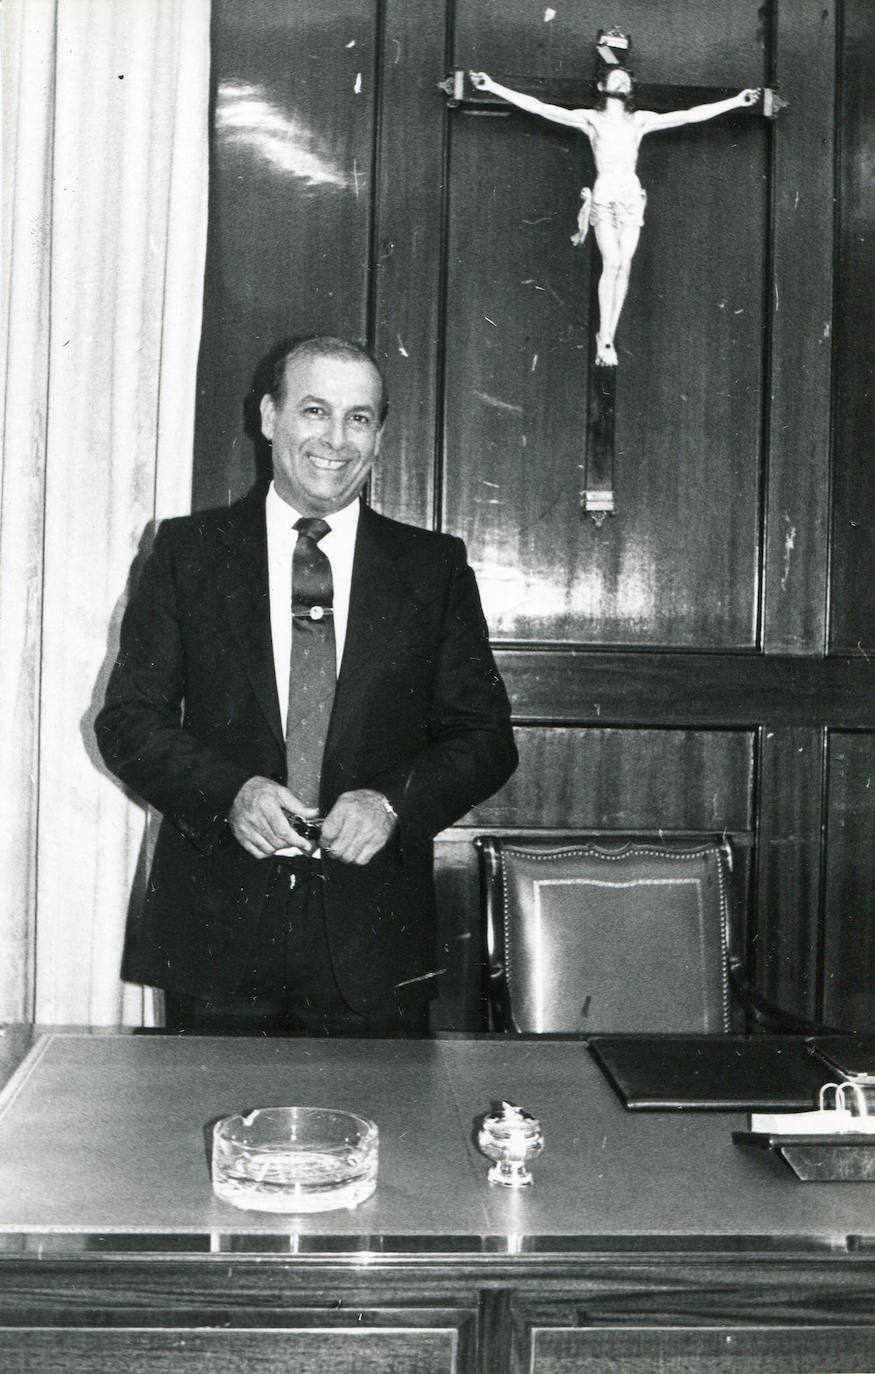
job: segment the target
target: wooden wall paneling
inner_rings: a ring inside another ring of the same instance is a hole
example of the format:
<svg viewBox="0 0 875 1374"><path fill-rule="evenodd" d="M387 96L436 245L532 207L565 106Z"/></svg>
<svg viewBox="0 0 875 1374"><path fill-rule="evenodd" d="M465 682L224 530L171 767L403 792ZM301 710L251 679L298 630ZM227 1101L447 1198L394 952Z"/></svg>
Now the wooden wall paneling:
<svg viewBox="0 0 875 1374"><path fill-rule="evenodd" d="M380 122L374 265L374 345L386 369L391 409L380 462L371 476L371 499L376 508L395 518L430 527L434 521L435 462L440 375L438 349L440 330L444 164L447 129L447 97L436 86L446 75L446 20L443 4L412 6L402 0L383 0Z"/></svg>
<svg viewBox="0 0 875 1374"><path fill-rule="evenodd" d="M751 969L755 986L774 1002L790 1012L810 1017L819 1015L819 964L821 953L820 900L825 730L813 727L783 727L766 724L760 731L757 902L752 922Z"/></svg>
<svg viewBox="0 0 875 1374"><path fill-rule="evenodd" d="M789 104L774 125L771 315L771 401L768 422L768 499L765 549L763 645L768 653L823 653L826 639L831 361L833 313L834 121L836 67L835 0L799 0L792 5L775 5L775 73L780 94Z"/></svg>
<svg viewBox="0 0 875 1374"><path fill-rule="evenodd" d="M699 0L614 0L608 19L601 0L580 0L573 6L546 7L538 0L456 0L454 66L508 73L523 72L536 76L574 77L591 75L593 42L599 29L616 26L633 36L633 65L642 81L710 85L724 84L729 63L730 85L737 80L740 86L756 84L763 41L761 0L732 0L704 11Z"/></svg>
<svg viewBox="0 0 875 1374"><path fill-rule="evenodd" d="M832 649L865 649L875 644L875 469L872 446L875 433L875 317L872 310L872 246L875 241L875 181L871 170L875 147L875 36L871 0L844 0L838 91L841 137L838 160L839 239L836 260L834 497L830 640Z"/></svg>
<svg viewBox="0 0 875 1374"><path fill-rule="evenodd" d="M875 732L848 733L837 731L829 735L824 918L824 960L823 1015L828 1024L871 1032L875 1023L875 813Z"/></svg>
<svg viewBox="0 0 875 1374"><path fill-rule="evenodd" d="M615 487L620 511L599 530L579 511L585 459L586 385L592 333L592 277L601 267L592 240L579 252L570 247L581 184L593 176L586 137L521 113L458 111L453 126L450 184L446 340L445 524L467 538L493 634L502 639L742 648L755 644L758 553L763 240L766 222L766 132L760 118L745 114L648 138L641 149L640 170L651 199L618 339ZM525 55L528 75L557 75L569 65L558 60L558 27L547 38L542 14L519 2L502 10L458 1L454 65L480 64L508 80ZM762 43L755 6L733 5L733 46L705 59L687 46L680 69L676 46L667 60L665 36L653 42L653 16L634 4L611 22L627 22L650 81L762 82ZM573 47L589 74L596 18L574 11ZM682 4L659 8L683 29L685 14L701 45L703 25Z"/></svg>
<svg viewBox="0 0 875 1374"><path fill-rule="evenodd" d="M749 830L752 820L754 738L752 732L613 729L580 729L525 726L515 730L521 763L516 773L494 797L468 814L465 824L510 826L559 827L604 830Z"/></svg>
<svg viewBox="0 0 875 1374"><path fill-rule="evenodd" d="M579 577L578 562L588 557L578 502L583 476L589 306L589 254L577 258L568 239L576 218L579 180L573 138L567 132L523 116L460 111L453 118L446 305L443 524L466 539L493 635L567 637L572 598L588 599L589 581ZM551 391L559 375L565 384Z"/></svg>
<svg viewBox="0 0 875 1374"><path fill-rule="evenodd" d="M225 503L250 487L256 470L243 428L243 404L257 364L273 343L285 333L332 332L364 337L367 325L376 73L376 0L364 5L355 0L253 0L214 0L212 24L212 122L209 221L202 337L199 366L193 490L194 508Z"/></svg>
<svg viewBox="0 0 875 1374"><path fill-rule="evenodd" d="M700 727L717 726L754 726L765 720L778 727L823 725L861 727L872 724L875 717L871 663L861 655L823 660L753 655L685 654L626 652L561 652L545 649L499 649L496 662L509 685L514 716L521 722L605 723Z"/></svg>
<svg viewBox="0 0 875 1374"><path fill-rule="evenodd" d="M760 496L763 296L762 252L767 220L765 167L767 134L761 119L746 112L694 127L649 136L642 144L638 170L648 194L647 215L618 336L616 495L619 513L607 526L621 547L623 587L649 589L648 633L621 634L616 626L610 639L687 648L746 649L757 643ZM730 203L738 195L747 207L744 230L739 226Z"/></svg>
<svg viewBox="0 0 875 1374"><path fill-rule="evenodd" d="M733 166L744 161L750 183L742 193L755 206L761 189L757 155L739 156L730 141L742 135L729 127L688 134L683 149L672 135L658 136L646 153L665 175L657 176L668 222L643 235L622 330L633 344L624 350L618 379L615 480L620 513L599 530L581 513L587 361L589 356L589 270L598 270L593 252L581 263L566 248L565 220L573 226L571 196L562 193L566 214L555 208L563 179L566 187L583 179L570 167L571 139L525 117L459 116L450 207L445 514L447 527L463 532L477 566L488 620L497 638L676 644L676 645L752 646L755 636L758 494L759 494L758 350L761 294L749 247L717 257L704 248L701 188L714 176L723 193L746 176ZM692 220L699 253L687 252L680 226L694 196L699 210ZM484 164L496 169L485 204L471 204ZM483 244L493 245L474 283L451 263L483 259ZM720 234L728 213L719 196L711 207L713 234Z"/></svg>

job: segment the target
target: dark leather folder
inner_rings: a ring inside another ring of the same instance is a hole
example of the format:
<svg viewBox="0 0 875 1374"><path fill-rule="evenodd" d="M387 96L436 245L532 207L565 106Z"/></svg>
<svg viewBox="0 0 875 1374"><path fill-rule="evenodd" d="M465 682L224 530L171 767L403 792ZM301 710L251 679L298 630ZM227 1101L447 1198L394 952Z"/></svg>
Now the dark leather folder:
<svg viewBox="0 0 875 1374"><path fill-rule="evenodd" d="M598 1035L589 1040L589 1049L628 1109L699 1109L733 1111L804 1110L815 1106L819 1089L829 1076L801 1037L776 1036L752 1038L732 1035Z"/></svg>
<svg viewBox="0 0 875 1374"><path fill-rule="evenodd" d="M850 1034L844 1035L819 1036L811 1037L808 1043L813 1054L819 1057L832 1072L833 1077L838 1076L860 1081L875 1081L875 1037L868 1034Z"/></svg>

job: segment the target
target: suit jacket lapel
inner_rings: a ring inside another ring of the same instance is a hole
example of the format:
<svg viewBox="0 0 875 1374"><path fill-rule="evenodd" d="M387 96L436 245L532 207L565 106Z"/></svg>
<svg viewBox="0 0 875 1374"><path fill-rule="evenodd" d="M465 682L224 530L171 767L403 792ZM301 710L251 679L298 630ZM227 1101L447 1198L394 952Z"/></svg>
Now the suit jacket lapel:
<svg viewBox="0 0 875 1374"><path fill-rule="evenodd" d="M333 751L347 729L360 724L358 706L374 672L386 653L389 642L419 609L419 600L405 577L397 543L392 537L392 525L363 505L360 515L354 560L347 631L326 750Z"/></svg>
<svg viewBox="0 0 875 1374"><path fill-rule="evenodd" d="M285 747L276 684L270 621L270 606L264 497L264 490L257 488L234 509L230 510L227 525L223 526L224 546L221 552L221 573L226 610L231 631L238 642L242 665L250 679L253 691L279 745Z"/></svg>

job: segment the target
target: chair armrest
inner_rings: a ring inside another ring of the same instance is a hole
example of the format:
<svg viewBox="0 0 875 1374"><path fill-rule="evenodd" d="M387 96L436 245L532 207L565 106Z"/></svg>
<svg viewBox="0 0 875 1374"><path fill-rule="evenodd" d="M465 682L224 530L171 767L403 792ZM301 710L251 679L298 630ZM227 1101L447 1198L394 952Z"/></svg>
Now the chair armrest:
<svg viewBox="0 0 875 1374"><path fill-rule="evenodd" d="M507 977L502 904L503 885L497 840L492 835L479 835L473 840L479 859L481 883L481 925L484 1015L483 1028L508 1033L519 1033L512 1017Z"/></svg>
<svg viewBox="0 0 875 1374"><path fill-rule="evenodd" d="M789 1012L751 987L740 964L732 963L729 968L729 980L733 996L752 1020L754 1027L773 1034L830 1035L845 1035L849 1032L812 1019Z"/></svg>

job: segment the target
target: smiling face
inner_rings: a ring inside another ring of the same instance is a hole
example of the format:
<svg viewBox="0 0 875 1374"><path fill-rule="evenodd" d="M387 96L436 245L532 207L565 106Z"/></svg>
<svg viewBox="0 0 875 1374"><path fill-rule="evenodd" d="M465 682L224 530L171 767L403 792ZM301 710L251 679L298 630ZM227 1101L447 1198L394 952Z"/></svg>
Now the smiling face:
<svg viewBox="0 0 875 1374"><path fill-rule="evenodd" d="M362 488L379 451L381 431L382 383L376 368L364 358L305 354L288 360L281 399L266 394L261 401L262 432L271 443L275 486L279 496L303 515L324 517L348 505Z"/></svg>

